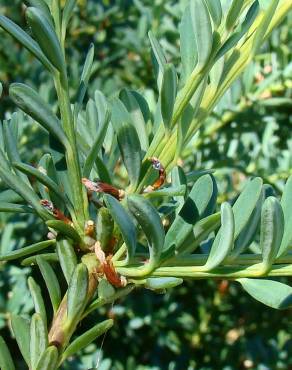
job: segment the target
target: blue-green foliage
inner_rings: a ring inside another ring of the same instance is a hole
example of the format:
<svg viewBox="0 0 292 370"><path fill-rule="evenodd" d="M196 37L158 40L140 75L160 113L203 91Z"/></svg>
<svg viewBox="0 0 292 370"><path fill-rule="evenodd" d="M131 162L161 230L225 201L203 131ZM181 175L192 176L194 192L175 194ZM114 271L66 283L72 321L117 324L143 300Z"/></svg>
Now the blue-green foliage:
<svg viewBox="0 0 292 370"><path fill-rule="evenodd" d="M134 370L183 369L236 369L250 365L255 369L272 368L287 369L291 366L292 350L287 317L261 305L249 297L234 283L198 280L184 285L162 295L140 289L125 301L115 303L112 307L105 307L89 316L77 333L82 334L106 314L115 319L116 324L107 335L101 351L101 338L80 352L80 356L71 358L63 365L64 369L94 368L100 358L100 369ZM261 176L266 184L274 185L274 191L267 185L263 197L281 194L292 167L291 110L291 89L292 71L291 60L292 20L291 13L280 28L275 30L258 57L226 93L202 129L184 149L181 156L184 170L191 179L193 169L216 169L216 178L219 189L219 205L224 201L235 202L235 196L243 187L248 177ZM79 9L82 15L74 13L68 32L70 63L70 88L73 93L78 87L81 70L90 41L95 44L95 55L88 94L92 99L97 88L108 97L116 96L119 89L125 86L144 90L149 105L151 118L155 118L154 104L158 91L153 77L147 32L151 27L158 36L169 63L179 66L178 24L186 2L148 1L89 1ZM39 87L40 95L56 109L53 85L48 76L25 50L20 49L1 30L0 61L1 65L0 76L4 86L4 98L1 102L1 118L8 117L12 106L7 96L8 85L13 81L21 81ZM28 319L34 306L25 279L30 273L43 284L36 267L20 268L19 263L5 265L0 263L0 334L10 342L12 337L9 322L11 314L20 314ZM2 255L46 238L47 229L32 215L0 215L0 249ZM36 164L42 153L49 151L47 134L29 119L20 114L12 119L21 121L20 125L13 125L13 134L18 140L19 155L24 163ZM120 168L116 176L112 176L119 154L111 125L91 174L123 188L127 182L127 163ZM19 0L12 3L4 0L3 5L8 15L21 25L25 24L24 18L17 18L21 5ZM8 191L0 180L1 195L0 202L19 202L16 194ZM160 207L160 215L170 215L170 222L175 214L174 202L166 200ZM84 140L80 139L81 157L85 160L90 152L86 142L92 143L96 139L93 134ZM212 233L209 240L200 245L205 254L212 246L213 238ZM100 112L97 112L96 126L91 127L92 133L101 131ZM260 253L258 236L250 247L253 253ZM78 124L88 121L88 111L81 113ZM14 358L17 370L24 366L17 354ZM139 252L144 253L145 240L140 236ZM66 287L66 281L60 275L62 292ZM140 169L133 176L134 186L140 174ZM49 302L50 294L45 292L45 299ZM4 145L0 134L0 148ZM145 122L147 114L142 111ZM96 97L93 103L98 106ZM117 235L122 231L114 230Z"/></svg>

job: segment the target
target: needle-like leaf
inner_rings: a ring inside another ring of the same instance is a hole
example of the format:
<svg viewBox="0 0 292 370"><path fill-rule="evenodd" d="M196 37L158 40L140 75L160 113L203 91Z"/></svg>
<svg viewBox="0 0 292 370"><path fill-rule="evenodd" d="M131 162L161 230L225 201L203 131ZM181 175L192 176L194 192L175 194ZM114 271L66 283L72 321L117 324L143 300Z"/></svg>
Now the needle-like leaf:
<svg viewBox="0 0 292 370"><path fill-rule="evenodd" d="M54 312L56 312L59 306L61 299L61 292L59 283L56 275L53 269L47 261L45 260L40 256L36 257L36 261L40 269L42 275L47 287L52 304Z"/></svg>
<svg viewBox="0 0 292 370"><path fill-rule="evenodd" d="M27 49L50 71L54 71L54 66L44 54L37 43L25 32L16 24L6 17L0 14L0 26L5 30L21 44Z"/></svg>
<svg viewBox="0 0 292 370"><path fill-rule="evenodd" d="M73 341L67 348L64 352L62 356L62 361L71 356L91 343L97 338L109 330L113 325L113 320L109 319L102 322L96 325Z"/></svg>
<svg viewBox="0 0 292 370"><path fill-rule="evenodd" d="M67 317L70 322L72 322L78 318L86 304L86 300L88 285L88 271L86 266L82 262L76 266L74 271L70 280L68 291L68 298Z"/></svg>
<svg viewBox="0 0 292 370"><path fill-rule="evenodd" d="M47 318L45 306L43 298L41 294L41 290L39 286L32 277L29 277L28 280L28 284L33 301L34 302L35 312L40 314L45 324L47 323Z"/></svg>
<svg viewBox="0 0 292 370"><path fill-rule="evenodd" d="M207 64L212 48L213 39L211 22L209 12L204 0L190 0L190 11L195 38L196 42L198 59L197 66L198 70L200 70Z"/></svg>
<svg viewBox="0 0 292 370"><path fill-rule="evenodd" d="M11 314L11 324L13 332L21 353L27 365L30 366L30 324L29 320L26 319L21 316L15 314Z"/></svg>
<svg viewBox="0 0 292 370"><path fill-rule="evenodd" d="M109 195L105 195L104 199L107 207L109 210L115 222L118 226L123 237L124 242L126 243L127 249L127 258L125 263L129 263L133 259L136 247L136 229L134 224L129 214L119 202L113 197Z"/></svg>
<svg viewBox="0 0 292 370"><path fill-rule="evenodd" d="M68 141L66 136L64 132L58 119L52 111L48 104L42 100L37 92L28 86L23 84L15 83L10 86L9 93L14 103L26 113L34 119L59 140L64 146L68 145Z"/></svg>
<svg viewBox="0 0 292 370"><path fill-rule="evenodd" d="M30 328L30 361L32 370L36 370L39 361L42 355L46 349L48 345L48 334L46 325L43 320L40 314L36 313L32 317Z"/></svg>
<svg viewBox="0 0 292 370"><path fill-rule="evenodd" d="M136 129L131 121L131 118L124 105L120 100L116 99L113 103L112 110L112 123L116 133L121 154L126 168L128 173L131 184L134 188L138 183L140 174L142 157L141 150L140 141Z"/></svg>
<svg viewBox="0 0 292 370"><path fill-rule="evenodd" d="M0 261L7 261L16 259L38 252L51 246L55 244L57 242L54 240L48 240L37 243L36 243L27 247L22 248L18 250L15 250L6 254L0 255Z"/></svg>
<svg viewBox="0 0 292 370"><path fill-rule="evenodd" d="M172 64L167 64L164 71L162 81L161 89L160 94L161 112L163 121L165 128L168 133L170 132L170 126L172 118L177 91L177 76L175 68Z"/></svg>
<svg viewBox="0 0 292 370"><path fill-rule="evenodd" d="M65 239L62 239L57 241L56 249L62 270L68 284L69 284L72 275L77 264L77 258L74 250L69 240Z"/></svg>
<svg viewBox="0 0 292 370"><path fill-rule="evenodd" d="M34 36L43 52L49 60L59 72L64 73L66 68L65 65L64 57L61 46L55 31L52 25L48 20L44 13L40 9L33 7L29 7L26 11L26 17L29 24L32 30L33 36Z"/></svg>
<svg viewBox="0 0 292 370"><path fill-rule="evenodd" d="M15 370L15 367L12 358L11 354L2 336L0 336L0 366L2 370Z"/></svg>
<svg viewBox="0 0 292 370"><path fill-rule="evenodd" d="M59 355L57 347L53 346L49 346L43 353L38 362L38 364L36 370L49 370L56 369L58 364L58 359Z"/></svg>
<svg viewBox="0 0 292 370"><path fill-rule="evenodd" d="M62 221L58 220L50 220L46 222L47 226L55 230L61 235L65 236L77 243L81 243L81 239L78 233L74 228L74 227Z"/></svg>
<svg viewBox="0 0 292 370"><path fill-rule="evenodd" d="M153 269L159 262L165 238L164 229L160 218L158 213L151 203L140 195L130 195L127 199L129 209L141 227L145 234L149 244L149 249L150 257L149 264Z"/></svg>

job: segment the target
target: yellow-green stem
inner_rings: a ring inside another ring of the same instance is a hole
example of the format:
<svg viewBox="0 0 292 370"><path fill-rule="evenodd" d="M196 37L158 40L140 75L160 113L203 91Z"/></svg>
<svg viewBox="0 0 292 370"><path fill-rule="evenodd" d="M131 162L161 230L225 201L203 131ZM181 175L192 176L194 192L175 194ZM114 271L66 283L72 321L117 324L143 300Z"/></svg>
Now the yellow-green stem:
<svg viewBox="0 0 292 370"><path fill-rule="evenodd" d="M185 266L189 266L204 265L206 262L209 256L208 254L195 254L191 255L189 254L185 254L166 261L163 265L164 267ZM249 265L260 263L262 260L262 254L243 254L234 259L227 257L225 263L226 265L230 264L235 265ZM292 263L292 255L287 255L280 258L275 262L278 264L287 264Z"/></svg>
<svg viewBox="0 0 292 370"><path fill-rule="evenodd" d="M273 265L270 271L263 275L261 274L262 268L262 264L260 263L249 267L239 266L230 266L220 267L215 269L211 272L200 271L200 268L194 266L192 267L188 266L174 267L162 267L155 270L151 275L155 277L167 277L165 276L179 277L187 279L199 279L212 278L229 279L248 278L252 278L268 276L270 277L277 276L292 276L292 265ZM118 271L121 269L117 269Z"/></svg>

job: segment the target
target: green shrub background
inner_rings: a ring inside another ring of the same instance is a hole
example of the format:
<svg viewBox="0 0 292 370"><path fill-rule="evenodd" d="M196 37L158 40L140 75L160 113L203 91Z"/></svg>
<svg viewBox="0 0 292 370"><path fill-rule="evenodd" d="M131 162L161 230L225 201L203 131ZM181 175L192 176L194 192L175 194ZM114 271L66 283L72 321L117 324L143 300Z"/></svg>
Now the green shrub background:
<svg viewBox="0 0 292 370"><path fill-rule="evenodd" d="M236 284L225 281L211 282L200 280L187 283L163 295L138 290L125 300L107 308L107 316L115 318L116 324L106 336L100 351L102 338L66 365L65 369L88 369L95 366L97 357L101 357L99 370L114 369L120 370L189 369L255 369L264 370L269 369L290 370L292 365L291 312L274 310L262 305L248 296ZM285 20L262 48L255 61L227 93L200 133L185 150L181 160L186 171L213 168L224 198L231 200L242 187L247 177L258 175L280 192L292 168L291 106L292 102L292 13ZM157 92L153 73L147 32L150 28L157 34L167 54L168 59L177 64L178 54L178 24L185 1L145 0L121 1L107 1L87 0L81 1L69 28L68 49L70 60L70 84L73 89L77 85L81 66L91 41L95 46L95 63L89 91L89 96L96 88L100 89L108 96L115 95L120 88L125 87L146 91L149 102ZM9 116L14 108L7 96L8 85L12 82L24 82L39 89L42 96L50 102L54 101L52 82L38 63L6 34L0 29L0 79L4 85L4 94L0 106L0 119ZM28 313L33 309L25 278L30 270L16 264L0 265L0 332L14 349L15 358L20 357L9 327L9 313ZM37 241L47 232L43 226L36 224L34 218L20 215L9 216L0 214L0 248L10 249ZM47 145L40 129L28 122L22 126L23 132L20 148L21 157L27 162L34 163L41 148ZM19 24L25 25L22 1L0 0L0 12L8 16ZM83 325L82 330L98 319L95 312ZM17 368L22 369L23 364L20 359ZM39 280L34 270L35 278Z"/></svg>

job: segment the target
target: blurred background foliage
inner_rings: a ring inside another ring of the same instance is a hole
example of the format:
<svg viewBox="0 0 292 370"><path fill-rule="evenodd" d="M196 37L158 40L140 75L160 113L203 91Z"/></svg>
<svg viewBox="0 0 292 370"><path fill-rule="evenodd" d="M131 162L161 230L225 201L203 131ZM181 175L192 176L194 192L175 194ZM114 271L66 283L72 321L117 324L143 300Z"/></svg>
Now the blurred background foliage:
<svg viewBox="0 0 292 370"><path fill-rule="evenodd" d="M115 318L116 324L106 336L101 349L101 340L67 363L65 369L93 369L99 360L99 370L140 370L231 369L289 370L292 366L291 312L275 311L262 305L245 294L236 284L225 281L193 281L162 295L146 291L137 291L125 301L117 303L105 311L93 313L83 326L96 322L100 314ZM222 196L220 201L233 199L242 187L247 177L259 175L277 191L282 189L285 180L292 172L292 114L292 14L288 14L285 20L262 48L260 53L243 75L225 95L202 129L185 149L180 162L187 172L200 169L215 169ZM143 91L150 105L157 91L152 66L147 32L151 28L159 38L169 60L178 65L178 33L179 19L187 1L145 0L81 0L70 25L67 44L70 67L70 83L73 94L77 87L82 65L90 42L95 44L95 63L89 91L89 97L98 87L108 96L116 95L122 87L134 88ZM8 87L11 82L24 82L36 87L44 98L52 103L55 99L52 83L47 74L35 60L0 29L0 79L4 86L4 95L1 100L0 111L1 120L12 116L13 106L7 95ZM26 283L26 277L31 270L16 264L0 265L0 332L13 346L8 315L15 313L28 314L33 307ZM2 252L41 240L47 231L30 216L0 214L0 247ZM46 135L32 122L23 117L18 134L21 158L27 163L35 163L46 147ZM0 0L0 12L25 27L23 0ZM15 359L19 355L15 345ZM20 361L17 368L22 369L23 365Z"/></svg>

